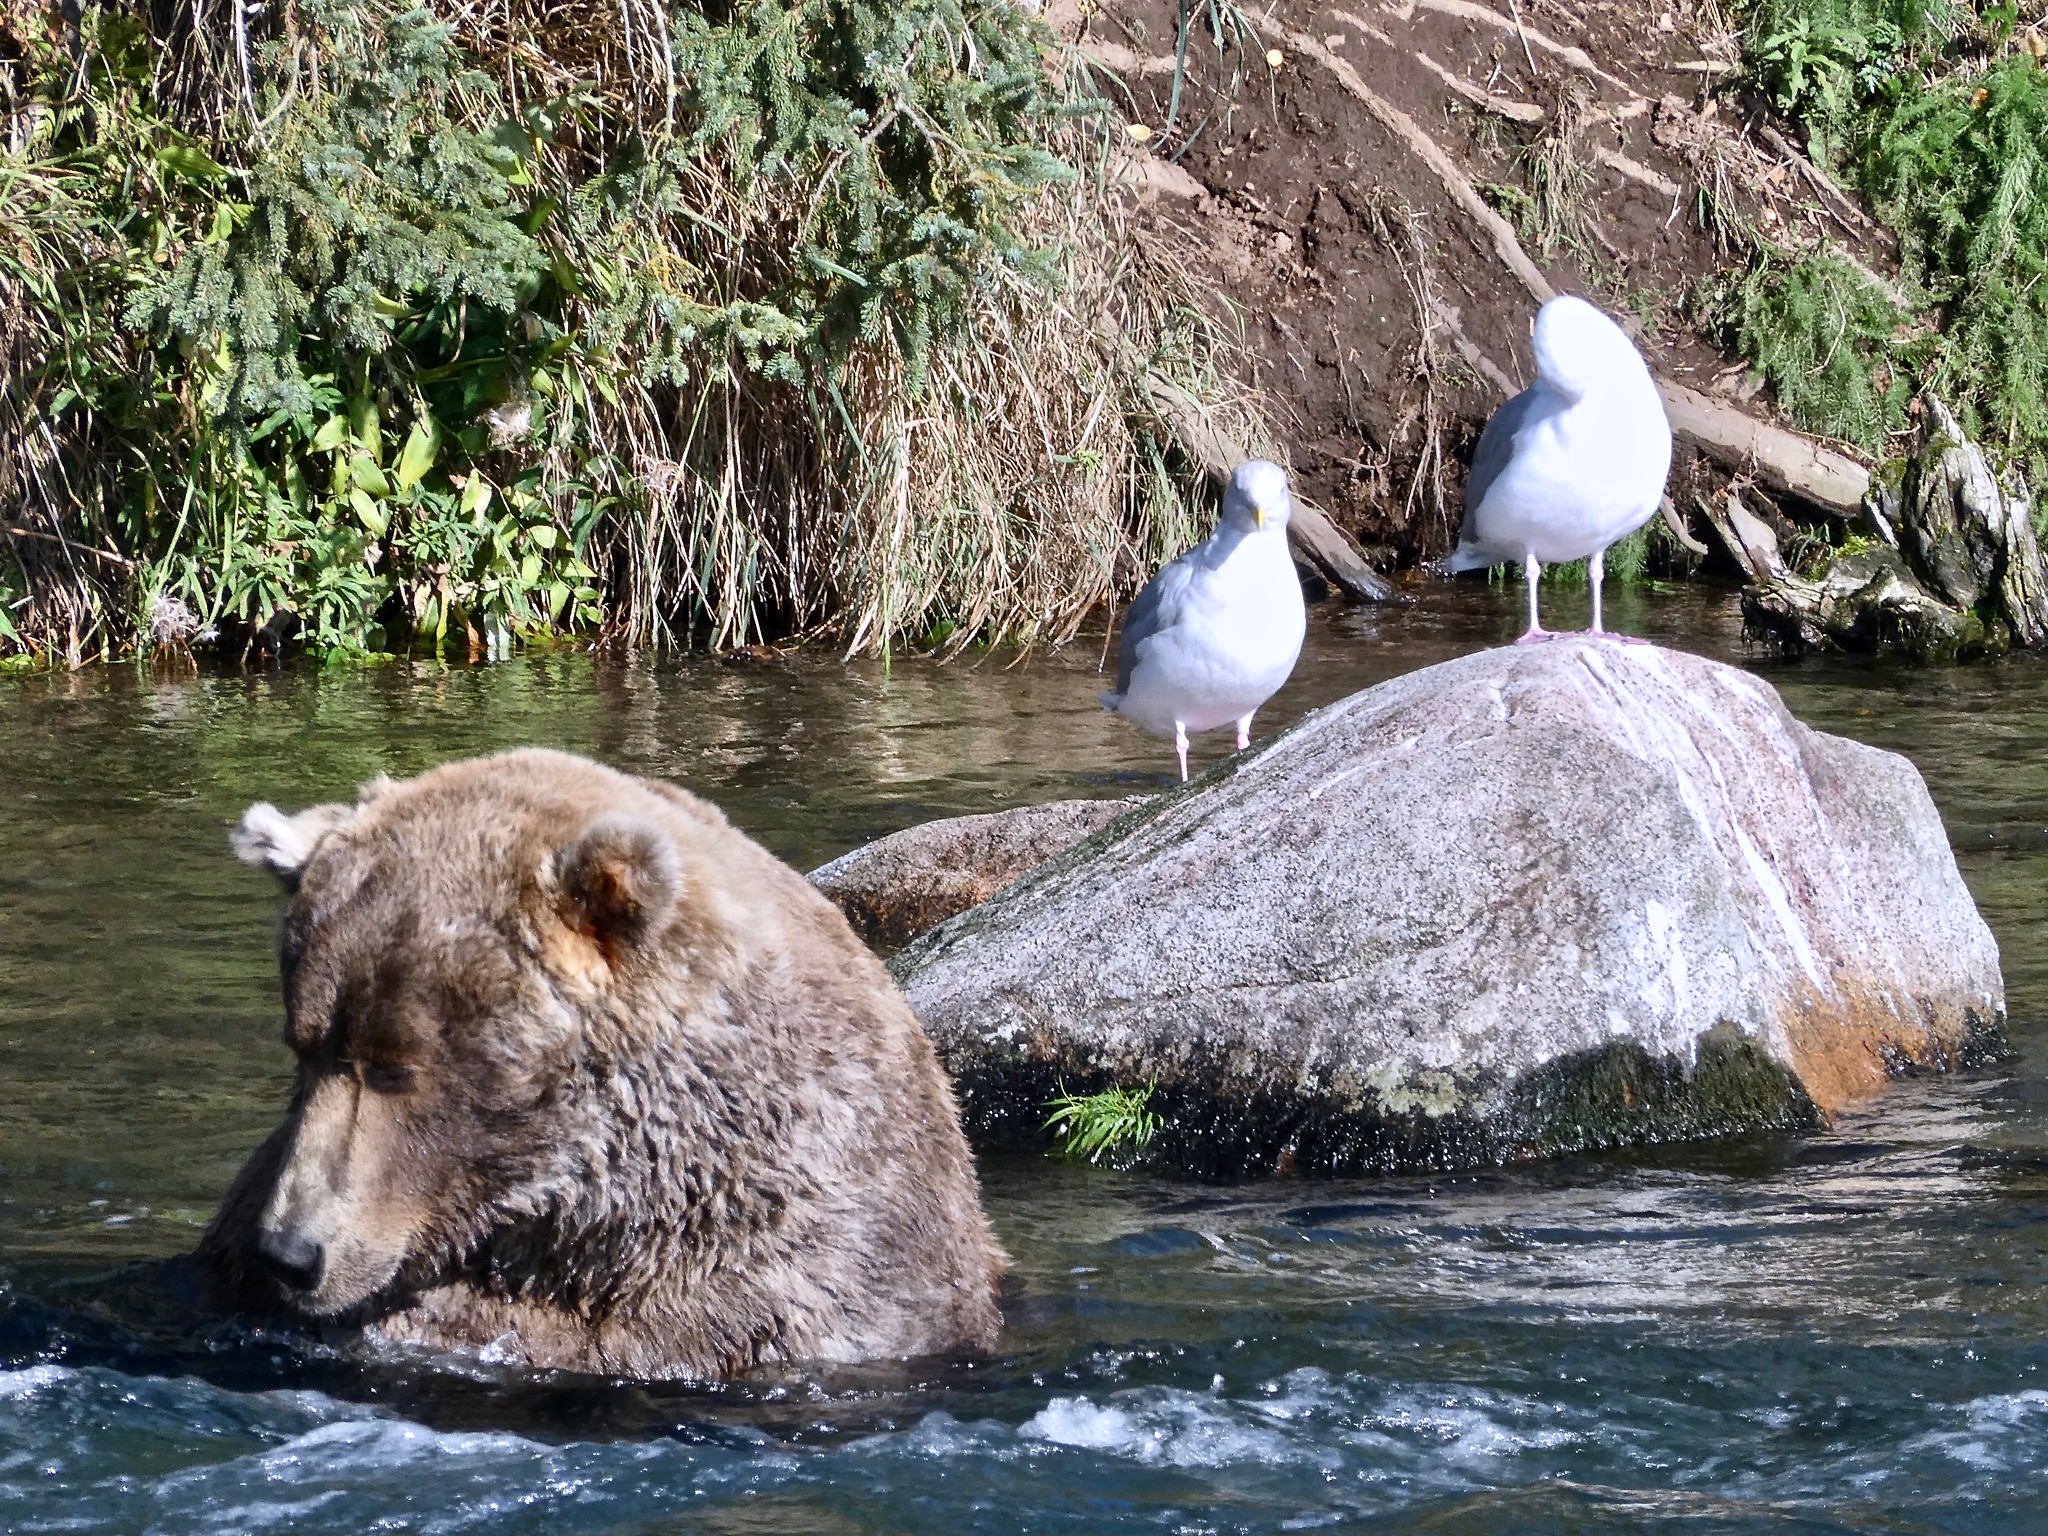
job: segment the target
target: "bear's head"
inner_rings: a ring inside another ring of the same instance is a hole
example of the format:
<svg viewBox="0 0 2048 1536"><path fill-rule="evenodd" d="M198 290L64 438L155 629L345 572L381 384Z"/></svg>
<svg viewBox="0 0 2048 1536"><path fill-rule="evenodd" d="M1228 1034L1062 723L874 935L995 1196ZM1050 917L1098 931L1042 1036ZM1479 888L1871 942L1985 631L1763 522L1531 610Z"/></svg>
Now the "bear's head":
<svg viewBox="0 0 2048 1536"><path fill-rule="evenodd" d="M620 1088L613 1042L592 1037L648 1004L647 987L674 987L678 967L661 955L679 948L715 971L721 923L689 894L685 841L693 816L636 781L562 754L533 752L448 766L409 782L373 781L355 805L322 805L290 817L263 803L249 808L232 839L239 857L273 872L290 896L279 935L288 1043L298 1060L290 1113L231 1191L211 1241L228 1268L312 1318L363 1316L480 1265L518 1269L512 1290L536 1284L563 1235L595 1221L588 1206L630 1151L606 1144L612 1127L591 1105ZM573 1275L551 1283L558 1292L579 1289Z"/></svg>

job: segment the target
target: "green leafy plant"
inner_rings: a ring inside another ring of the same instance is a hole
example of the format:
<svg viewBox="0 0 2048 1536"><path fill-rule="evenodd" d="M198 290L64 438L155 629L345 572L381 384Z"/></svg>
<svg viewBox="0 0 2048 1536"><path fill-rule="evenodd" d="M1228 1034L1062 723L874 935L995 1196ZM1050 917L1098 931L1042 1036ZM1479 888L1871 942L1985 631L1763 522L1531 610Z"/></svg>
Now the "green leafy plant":
<svg viewBox="0 0 2048 1536"><path fill-rule="evenodd" d="M1887 434L1905 427L1907 407L1932 350L1932 339L1872 276L1844 257L1826 248L1803 256L1765 246L1748 266L1709 284L1700 296L1701 317L1773 387L1783 406L1808 428L1881 453Z"/></svg>
<svg viewBox="0 0 2048 1536"><path fill-rule="evenodd" d="M1949 0L1757 0L1742 10L1745 53L1752 80L1803 130L1816 160L1863 194L1898 240L1904 292L1890 292L1836 252L1761 249L1745 271L1704 295L1709 318L1772 384L1800 424L1873 447L1900 425L1910 390L1926 384L1954 401L1967 429L2020 461L2036 479L2048 466L2048 156L2048 71L2030 50L2011 47L2016 10Z"/></svg>
<svg viewBox="0 0 2048 1536"><path fill-rule="evenodd" d="M306 0L290 9L24 13L25 48L4 60L14 151L0 158L0 205L43 235L0 255L0 409L52 430L0 435L0 498L21 509L0 584L1 641L75 659L142 641L148 612L190 613L189 633L245 634L278 607L298 612L310 643L331 655L453 643L487 655L550 630L598 630L654 642L832 632L856 650L918 637L1057 639L1155 550L1183 542L1191 480L1153 403L1157 380L1230 412L1215 359L1231 342L1182 298L1183 278L1130 246L1106 169L1123 142L1095 99L1047 62L1048 35L1025 9L997 0L766 0L631 8L516 0L495 8L366 0Z"/></svg>
<svg viewBox="0 0 2048 1536"><path fill-rule="evenodd" d="M1099 1164L1105 1159L1134 1158L1147 1148L1162 1124L1159 1115L1148 1107L1156 1087L1154 1081L1141 1088L1112 1088L1086 1095L1063 1094L1047 1102L1052 1113L1043 1127L1055 1133L1060 1155Z"/></svg>

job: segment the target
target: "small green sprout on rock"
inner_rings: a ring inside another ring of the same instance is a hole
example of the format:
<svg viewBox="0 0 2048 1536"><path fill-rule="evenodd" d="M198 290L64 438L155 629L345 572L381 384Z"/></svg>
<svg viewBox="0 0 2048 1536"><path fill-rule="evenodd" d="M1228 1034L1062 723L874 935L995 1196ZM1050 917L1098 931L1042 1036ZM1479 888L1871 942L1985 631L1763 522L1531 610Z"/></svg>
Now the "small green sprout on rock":
<svg viewBox="0 0 2048 1536"><path fill-rule="evenodd" d="M1134 1157L1148 1146L1162 1123L1159 1115L1147 1107L1156 1086L1156 1080L1141 1088L1111 1088L1092 1094L1063 1094L1047 1102L1053 1112L1044 1125L1059 1136L1058 1152L1063 1156L1100 1164L1105 1158Z"/></svg>

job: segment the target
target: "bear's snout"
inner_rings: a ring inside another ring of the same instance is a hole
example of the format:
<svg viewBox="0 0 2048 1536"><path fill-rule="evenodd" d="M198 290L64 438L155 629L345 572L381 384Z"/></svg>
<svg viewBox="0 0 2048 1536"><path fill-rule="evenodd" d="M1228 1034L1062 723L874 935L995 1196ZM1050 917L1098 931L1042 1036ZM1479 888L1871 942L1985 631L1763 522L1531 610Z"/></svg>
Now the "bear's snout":
<svg viewBox="0 0 2048 1536"><path fill-rule="evenodd" d="M318 1288L325 1268L326 1256L324 1245L297 1228L265 1228L259 1231L255 1247L257 1258L266 1272L288 1291L310 1292Z"/></svg>

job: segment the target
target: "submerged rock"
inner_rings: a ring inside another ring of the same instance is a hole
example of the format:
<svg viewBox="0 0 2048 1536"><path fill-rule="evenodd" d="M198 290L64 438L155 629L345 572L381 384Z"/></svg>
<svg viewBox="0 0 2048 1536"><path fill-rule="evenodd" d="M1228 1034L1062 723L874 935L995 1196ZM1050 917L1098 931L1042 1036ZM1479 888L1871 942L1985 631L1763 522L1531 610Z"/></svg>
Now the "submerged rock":
<svg viewBox="0 0 2048 1536"><path fill-rule="evenodd" d="M1963 884L1926 786L1905 758L1803 727L1766 683L1733 667L1650 647L1570 639L1467 656L1358 693L1143 809L910 945L891 965L955 1079L969 1133L988 1145L1035 1141L1053 1093L1152 1083L1164 1123L1146 1161L1196 1174L1458 1166L1589 1149L1809 1126L1903 1071L1949 1068L2003 1052L2004 997L1996 946Z"/></svg>
<svg viewBox="0 0 2048 1536"><path fill-rule="evenodd" d="M1021 876L1145 801L1143 796L1113 800L1069 800L1016 808L1005 812L949 818L913 827L866 844L811 872L809 880L838 905L856 932L871 944L900 945L950 917L990 899Z"/></svg>

